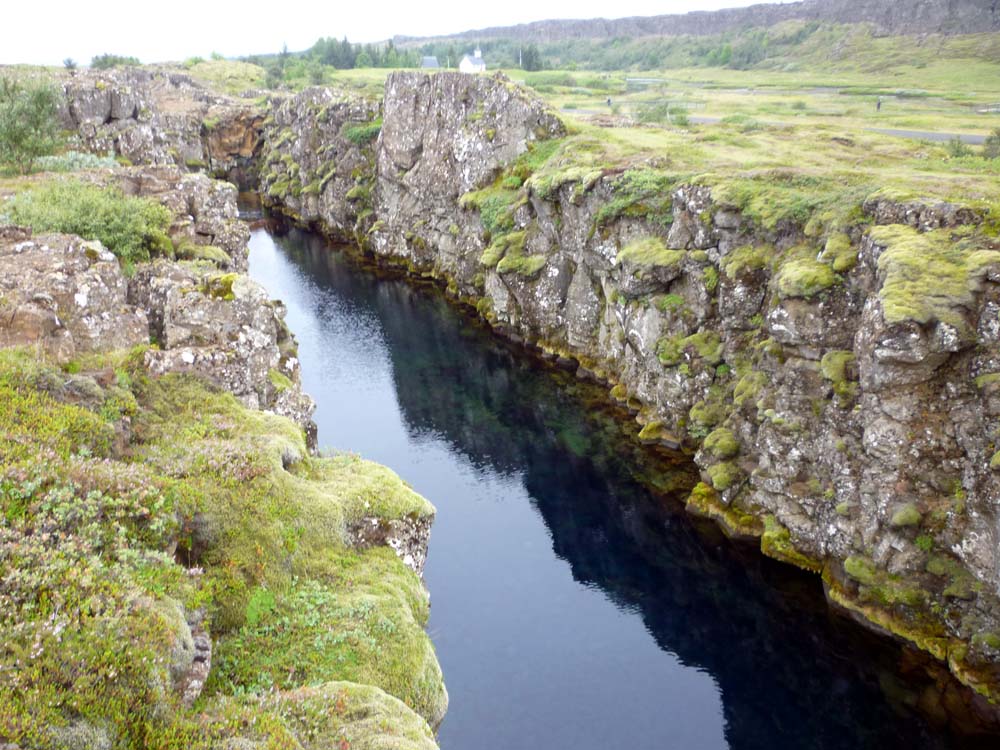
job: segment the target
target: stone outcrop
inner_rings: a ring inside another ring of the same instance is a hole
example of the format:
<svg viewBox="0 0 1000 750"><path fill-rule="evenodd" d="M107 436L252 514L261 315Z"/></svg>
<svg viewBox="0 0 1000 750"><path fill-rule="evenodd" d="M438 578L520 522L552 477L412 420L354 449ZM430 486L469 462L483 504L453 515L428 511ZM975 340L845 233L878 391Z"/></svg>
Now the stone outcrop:
<svg viewBox="0 0 1000 750"><path fill-rule="evenodd" d="M148 320L145 312L127 304L127 283L120 269L117 258L98 242L88 242L71 235L44 234L33 238L29 230L2 226L0 235L0 347L38 345L57 360L67 361L79 355L113 349L124 349L148 341Z"/></svg>
<svg viewBox="0 0 1000 750"><path fill-rule="evenodd" d="M65 104L62 117L67 126L75 131L87 150L98 153L110 153L136 165L176 166L196 170L202 169L241 185L255 185L255 176L249 168L259 141L264 115L255 103L214 94L185 74L153 69L126 68L103 71L77 71L64 80Z"/></svg>
<svg viewBox="0 0 1000 750"><path fill-rule="evenodd" d="M87 174L82 177L101 185L119 187L127 194L153 199L167 207L174 218L168 231L177 255L189 262L161 259L140 267L131 278L126 278L116 257L98 242L67 235L32 235L29 228L5 227L0 230L0 283L3 324L0 328L0 346L39 345L58 361L67 362L83 354L128 348L154 340L159 346L146 352L147 365L152 373L195 372L232 393L250 408L266 409L295 420L315 439L314 402L302 392L295 340L284 323L285 307L269 299L265 290L246 276L249 229L238 217L235 187L200 174L188 174L176 167L133 167Z"/></svg>
<svg viewBox="0 0 1000 750"><path fill-rule="evenodd" d="M495 180L506 165L538 141L566 134L562 122L539 100L530 96L501 75L488 78L452 72L431 76L414 73L396 73L387 78L383 123L378 145L376 187L373 206L377 220L370 241L376 252L384 255L420 257L431 248L440 267L453 273L461 266L472 270L477 256L456 227L456 212L460 197Z"/></svg>
<svg viewBox="0 0 1000 750"><path fill-rule="evenodd" d="M353 240L364 235L371 223L371 194L374 171L374 144L379 132L381 108L378 102L344 94L324 88L311 88L276 105L265 126L260 155L260 191L266 202L276 203L304 223L320 226L326 233L344 240Z"/></svg>
<svg viewBox="0 0 1000 750"><path fill-rule="evenodd" d="M612 385L612 395L638 412L644 440L691 449L704 478L688 503L692 511L715 518L733 535L759 537L764 553L823 574L831 600L871 626L890 632L946 661L957 677L977 691L970 710L989 723L997 715L982 696L1000 700L1000 513L992 436L998 410L994 385L1000 371L1000 251L977 227L983 218L973 208L947 203L898 203L875 195L861 207L862 219L819 245L794 221L767 228L706 185L666 183L654 169L575 171L533 176L532 155L563 131L557 119L501 78L396 73L388 78L373 175L356 177L372 184L370 230L358 239L369 252L421 275L440 278L453 296L473 304L497 329ZM355 227L361 213L312 205L307 220L342 233ZM292 153L294 137L306 131L293 118L265 148L274 164ZM307 183L288 172L284 192L304 191ZM326 132L340 133L344 123L325 122ZM335 140L329 159L343 152Z"/></svg>

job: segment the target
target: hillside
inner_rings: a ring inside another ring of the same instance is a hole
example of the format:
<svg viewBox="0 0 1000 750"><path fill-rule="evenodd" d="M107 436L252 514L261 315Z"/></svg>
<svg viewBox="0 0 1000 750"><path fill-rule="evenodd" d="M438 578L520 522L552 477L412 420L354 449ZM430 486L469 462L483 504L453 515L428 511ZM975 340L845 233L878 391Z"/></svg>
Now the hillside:
<svg viewBox="0 0 1000 750"><path fill-rule="evenodd" d="M632 39L646 36L713 35L753 28L769 27L789 20L799 20L841 23L870 23L879 34L921 34L925 33L964 34L1000 30L1000 9L996 0L875 0L871 2L856 0L803 0L803 2L784 4L762 4L716 11L613 19L549 20L506 27L493 27L433 38L397 36L393 41L398 45L411 45L447 41L512 39L523 42L547 43L572 39Z"/></svg>

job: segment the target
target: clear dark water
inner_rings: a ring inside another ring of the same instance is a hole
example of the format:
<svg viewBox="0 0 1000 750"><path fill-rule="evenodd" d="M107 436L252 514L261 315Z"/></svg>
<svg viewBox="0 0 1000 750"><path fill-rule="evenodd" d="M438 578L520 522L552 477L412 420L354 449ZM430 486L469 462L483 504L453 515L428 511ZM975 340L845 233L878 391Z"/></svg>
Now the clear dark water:
<svg viewBox="0 0 1000 750"><path fill-rule="evenodd" d="M626 435L622 422L600 407L599 391L516 351L447 304L438 293L374 274L312 234L273 228L253 231L250 273L288 306L288 322L298 339L305 388L316 399L320 446L358 452L390 466L438 507L425 576L433 601L430 627L452 701L439 735L443 750L588 749L940 748L966 746L930 729L911 709L921 686L903 680L914 657L829 611L817 580L725 539L714 527L685 515L678 500L694 480L689 462L654 457Z"/></svg>

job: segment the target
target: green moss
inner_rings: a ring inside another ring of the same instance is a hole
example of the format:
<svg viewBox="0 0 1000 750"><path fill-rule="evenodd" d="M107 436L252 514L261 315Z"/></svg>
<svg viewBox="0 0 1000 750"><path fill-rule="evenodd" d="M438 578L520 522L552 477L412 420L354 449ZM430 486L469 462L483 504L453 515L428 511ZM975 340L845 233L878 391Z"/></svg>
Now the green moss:
<svg viewBox="0 0 1000 750"><path fill-rule="evenodd" d="M41 388L52 381L48 371L37 362L29 350L0 350L0 454L8 466L47 452L65 458L85 452L97 456L108 456L113 443L114 430L107 422L91 411L76 405L59 402L54 396Z"/></svg>
<svg viewBox="0 0 1000 750"><path fill-rule="evenodd" d="M676 446L680 444L680 440L668 430L662 422L658 421L652 421L645 424L639 433L638 437L641 441L649 443L662 443Z"/></svg>
<svg viewBox="0 0 1000 750"><path fill-rule="evenodd" d="M878 269L883 282L879 293L886 322L891 324L911 321L924 325L938 320L957 329L962 336L971 337L973 332L966 320L964 311L972 308L983 278L990 267L1000 261L1000 252L988 248L987 243L968 229L953 230L943 229L922 233L908 226L890 225L871 228L870 233L874 241L886 248L878 258Z"/></svg>
<svg viewBox="0 0 1000 750"><path fill-rule="evenodd" d="M513 232L497 237L484 251L480 258L480 264L487 267L495 268L510 250L518 255L522 255L526 241L526 232Z"/></svg>
<svg viewBox="0 0 1000 750"><path fill-rule="evenodd" d="M711 331L704 331L685 337L666 336L657 341L656 352L661 363L666 367L671 367L680 364L686 355L695 356L704 361L708 366L715 367L722 361L724 350L724 343L718 333Z"/></svg>
<svg viewBox="0 0 1000 750"><path fill-rule="evenodd" d="M857 393L858 385L851 377L850 371L854 366L856 358L853 352L845 350L834 350L825 354L821 360L821 372L824 378L832 382L834 392L841 400L842 406L851 401Z"/></svg>
<svg viewBox="0 0 1000 750"><path fill-rule="evenodd" d="M923 516L913 503L907 503L895 510L890 520L891 527L899 527L916 526L920 524Z"/></svg>
<svg viewBox="0 0 1000 750"><path fill-rule="evenodd" d="M329 682L318 686L264 696L258 699L244 699L243 703L259 712L278 717L303 746L317 750L321 748L348 747L354 750L375 750L389 746L397 750L437 750L434 734L427 722L400 701L377 687L347 682Z"/></svg>
<svg viewBox="0 0 1000 750"><path fill-rule="evenodd" d="M702 447L716 459L727 459L732 458L738 454L740 450L740 445L732 431L726 428L717 428L707 436Z"/></svg>
<svg viewBox="0 0 1000 750"><path fill-rule="evenodd" d="M293 382L284 374L275 368L271 368L268 373L268 379L276 391L281 392L287 391L293 388L294 386Z"/></svg>
<svg viewBox="0 0 1000 750"><path fill-rule="evenodd" d="M870 190L867 186L844 181L837 175L816 175L789 168L761 170L752 177L739 177L728 174L720 178L706 175L701 180L712 184L713 197L717 205L733 207L764 229L775 230L782 224L789 224L804 229L808 228L813 237L821 233L825 227L837 228L849 225L852 217Z"/></svg>
<svg viewBox="0 0 1000 750"><path fill-rule="evenodd" d="M465 194L459 200L460 207L465 210L474 209L479 211L480 221L484 229L492 236L496 236L512 230L514 226L513 211L518 204L523 198L522 191L510 190L499 184Z"/></svg>
<svg viewBox="0 0 1000 750"><path fill-rule="evenodd" d="M244 695L271 681L295 687L319 674L347 675L381 684L438 722L446 699L432 648L423 628L427 613L427 596L419 579L386 547L356 553L345 546L356 524L413 523L431 516L434 509L387 469L348 455L317 459L309 454L301 428L278 416L250 410L195 378L172 375L153 380L141 369L142 353L80 359L72 375L36 360L28 352L0 351L0 513L5 531L0 537L0 559L15 561L16 576L5 577L0 631L5 647L0 656L0 719L5 737L25 747L59 746L64 729L80 737L105 728L124 747L216 748L232 737L281 739L285 748L301 729L284 710L241 705L217 694L226 689ZM197 712L185 708L171 688L171 664L179 664L176 647L190 639L182 608L205 608L216 651L212 685ZM117 374L114 384L88 388L85 408L59 402L67 381L111 369ZM107 418L121 422L127 411L131 421L130 444L123 451ZM254 653L231 645L241 638L267 645ZM39 649L29 668L11 668L30 649ZM427 734L426 725L413 717L403 722ZM175 559L205 572L191 577Z"/></svg>
<svg viewBox="0 0 1000 750"><path fill-rule="evenodd" d="M862 598L884 606L904 605L911 607L920 607L926 603L927 597L925 592L878 568L870 558L856 555L847 558L844 562L844 569L847 575L862 585Z"/></svg>
<svg viewBox="0 0 1000 750"><path fill-rule="evenodd" d="M247 691L256 693L339 680L375 685L397 697L430 722L438 723L448 702L432 646L423 631L429 612L429 600L420 580L388 548L375 548L361 553L344 550L325 554L329 582L296 579L277 599L275 606L254 624L248 623L217 643L213 656L213 673L206 689L228 693Z"/></svg>
<svg viewBox="0 0 1000 750"><path fill-rule="evenodd" d="M721 423L727 417L727 411L723 405L712 399L698 401L689 411L689 429L706 430L701 434L706 434L707 430Z"/></svg>
<svg viewBox="0 0 1000 750"><path fill-rule="evenodd" d="M712 487L700 481L692 490L687 501L686 509L693 514L715 520L721 525L724 531L728 536L744 538L759 538L763 532L763 527L759 519L734 505L727 506L722 504L716 491Z"/></svg>
<svg viewBox="0 0 1000 750"><path fill-rule="evenodd" d="M948 598L968 600L974 598L980 585L976 581L972 574L967 570L959 560L944 554L936 554L929 557L926 567L927 572L933 575L946 578L948 582L942 591L942 595Z"/></svg>
<svg viewBox="0 0 1000 750"><path fill-rule="evenodd" d="M653 298L654 305L662 312L666 312L675 311L683 307L686 303L685 299L681 295L670 293L671 294L658 295Z"/></svg>
<svg viewBox="0 0 1000 750"><path fill-rule="evenodd" d="M537 255L519 256L506 256L497 266L498 273L507 273L514 272L521 276L529 278L535 276L547 264L547 257L538 253Z"/></svg>
<svg viewBox="0 0 1000 750"><path fill-rule="evenodd" d="M844 560L844 572L856 581L866 586L874 586L880 579L880 573L878 569L872 561L866 557L862 557L854 555Z"/></svg>
<svg viewBox="0 0 1000 750"><path fill-rule="evenodd" d="M616 260L620 263L627 263L631 265L645 268L656 267L671 267L679 265L683 260L686 254L685 250L675 250L667 249L662 240L657 237L645 237L632 242L618 252Z"/></svg>
<svg viewBox="0 0 1000 750"><path fill-rule="evenodd" d="M847 374L847 368L853 365L856 360L854 352L845 350L835 350L825 354L822 358L821 363L821 371L824 378L834 382L842 382L848 379Z"/></svg>
<svg viewBox="0 0 1000 750"><path fill-rule="evenodd" d="M746 273L764 269L769 266L775 255L775 250L772 245L761 244L742 246L731 251L720 261L720 268L727 277L734 278Z"/></svg>
<svg viewBox="0 0 1000 750"><path fill-rule="evenodd" d="M376 120L370 123L354 124L346 124L342 132L343 137L352 143L357 146L363 146L369 144L377 138L380 132L382 124L381 120Z"/></svg>
<svg viewBox="0 0 1000 750"><path fill-rule="evenodd" d="M367 203L370 201L371 193L371 186L364 184L359 184L348 190L345 196L346 200Z"/></svg>
<svg viewBox="0 0 1000 750"><path fill-rule="evenodd" d="M177 244L175 251L176 258L187 260L207 260L219 265L225 266L230 264L231 260L230 256L222 249L212 245L201 245L189 240L184 240Z"/></svg>
<svg viewBox="0 0 1000 750"><path fill-rule="evenodd" d="M482 265L496 268L497 272L502 274L513 273L529 278L535 276L545 265L547 261L546 256L541 254L529 255L524 254L527 234L524 230L498 236L484 252L480 259Z"/></svg>
<svg viewBox="0 0 1000 750"><path fill-rule="evenodd" d="M206 277L203 282L202 292L208 296L219 299L230 301L235 299L234 285L241 279L240 274L234 273L227 273Z"/></svg>
<svg viewBox="0 0 1000 750"><path fill-rule="evenodd" d="M857 264L858 254L856 249L852 246L849 236L841 232L837 232L827 238L821 258L822 262L829 262L836 273L844 273L850 271Z"/></svg>
<svg viewBox="0 0 1000 750"><path fill-rule="evenodd" d="M737 382L733 391L733 402L736 407L742 407L747 401L752 402L756 401L758 393L768 383L768 378L766 374L759 371L751 370L744 373Z"/></svg>
<svg viewBox="0 0 1000 750"><path fill-rule="evenodd" d="M829 266L816 260L808 258L800 258L784 263L780 268L776 276L777 291L782 298L810 298L837 283L840 279Z"/></svg>
<svg viewBox="0 0 1000 750"><path fill-rule="evenodd" d="M601 206L595 218L595 224L599 227L608 225L621 216L644 217L665 227L672 223L672 191L675 186L675 176L649 169L634 169L625 171L611 184L612 198Z"/></svg>
<svg viewBox="0 0 1000 750"><path fill-rule="evenodd" d="M764 532L761 538L761 549L764 554L812 572L819 572L822 568L822 564L797 550L792 542L790 531L786 528L771 514L764 517Z"/></svg>
<svg viewBox="0 0 1000 750"><path fill-rule="evenodd" d="M740 472L735 463L728 461L711 465L707 470L712 486L715 490L721 492L730 488L740 476Z"/></svg>
<svg viewBox="0 0 1000 750"><path fill-rule="evenodd" d="M702 281L706 290L711 294L715 292L718 286L719 276L718 270L713 266L707 266L702 273Z"/></svg>

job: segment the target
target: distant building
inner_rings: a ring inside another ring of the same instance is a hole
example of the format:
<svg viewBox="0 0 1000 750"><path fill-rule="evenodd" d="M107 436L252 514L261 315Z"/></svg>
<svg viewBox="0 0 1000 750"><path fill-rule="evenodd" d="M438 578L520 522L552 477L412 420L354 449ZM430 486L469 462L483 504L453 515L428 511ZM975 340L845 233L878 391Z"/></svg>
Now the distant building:
<svg viewBox="0 0 1000 750"><path fill-rule="evenodd" d="M421 68L426 69L436 69L440 68L440 66L437 57L433 56L426 56L422 58L421 64Z"/></svg>
<svg viewBox="0 0 1000 750"><path fill-rule="evenodd" d="M481 48L477 47L472 56L464 55L459 65L459 71L467 73L481 73L486 71L486 64L482 56Z"/></svg>

